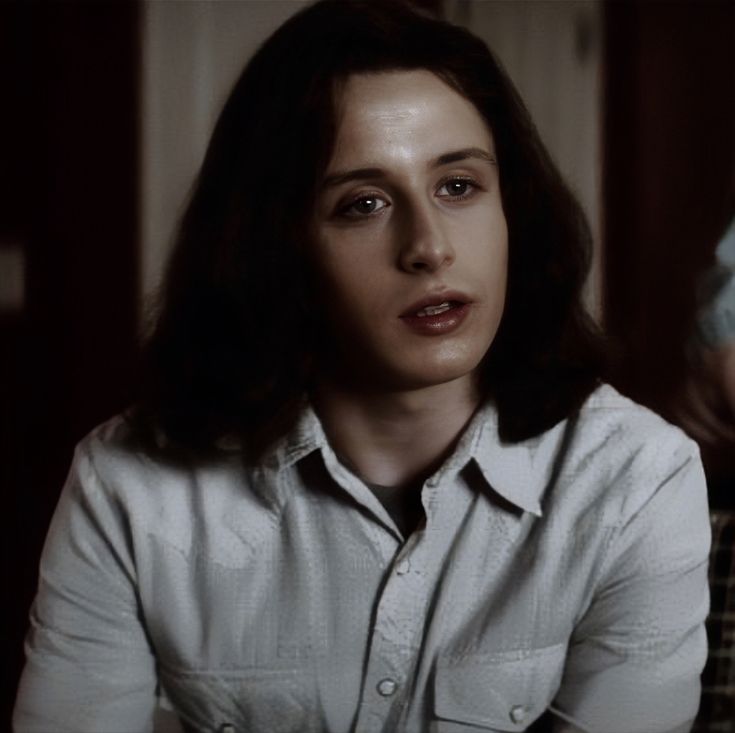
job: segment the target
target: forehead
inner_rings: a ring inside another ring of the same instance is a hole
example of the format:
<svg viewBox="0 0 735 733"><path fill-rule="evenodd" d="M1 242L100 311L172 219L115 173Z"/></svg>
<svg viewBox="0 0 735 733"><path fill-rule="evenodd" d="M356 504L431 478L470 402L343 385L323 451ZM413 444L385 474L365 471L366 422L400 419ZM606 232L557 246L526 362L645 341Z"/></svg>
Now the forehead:
<svg viewBox="0 0 735 733"><path fill-rule="evenodd" d="M432 72L425 70L410 70L360 74L349 76L336 96L338 116L333 162L343 158L373 157L381 154L400 157L423 155L439 155L450 150L476 146L494 152L491 132L475 106Z"/></svg>

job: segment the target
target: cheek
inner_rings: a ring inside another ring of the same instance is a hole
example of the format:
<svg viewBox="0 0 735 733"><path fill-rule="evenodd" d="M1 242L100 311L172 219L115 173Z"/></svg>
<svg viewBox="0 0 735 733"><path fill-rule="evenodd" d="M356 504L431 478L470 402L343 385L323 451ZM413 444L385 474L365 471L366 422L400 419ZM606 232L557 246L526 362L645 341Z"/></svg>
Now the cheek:
<svg viewBox="0 0 735 733"><path fill-rule="evenodd" d="M471 268L475 276L481 280L491 292L497 292L500 288L504 292L508 268L508 241L507 226L504 217L501 212L476 217L464 233L466 242L472 243L467 253L467 263Z"/></svg>
<svg viewBox="0 0 735 733"><path fill-rule="evenodd" d="M366 247L341 249L337 256L334 251L324 251L316 273L317 297L322 304L327 317L332 323L346 325L353 324L357 321L367 325L374 320L381 305L386 300L381 294L385 279L369 256Z"/></svg>
<svg viewBox="0 0 735 733"><path fill-rule="evenodd" d="M318 278L330 293L341 300L361 302L365 300L371 300L370 295L385 282L385 265L382 258L382 249L377 242L370 241L367 236L353 241L327 242L318 250L316 266Z"/></svg>

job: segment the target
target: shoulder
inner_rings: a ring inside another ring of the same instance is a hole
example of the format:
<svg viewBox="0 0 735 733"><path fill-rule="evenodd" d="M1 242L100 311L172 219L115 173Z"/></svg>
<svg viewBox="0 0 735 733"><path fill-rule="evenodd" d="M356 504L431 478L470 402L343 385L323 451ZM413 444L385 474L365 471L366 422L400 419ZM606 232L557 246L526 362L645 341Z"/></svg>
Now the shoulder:
<svg viewBox="0 0 735 733"><path fill-rule="evenodd" d="M87 505L106 516L114 523L126 526L133 539L146 544L155 539L188 555L198 538L218 526L220 535L231 533L262 536L276 524L280 509L274 486L277 482L261 467L252 467L245 464L240 451L223 452L221 456L206 462L174 462L142 450L124 413L116 416L93 429L77 446L66 493L73 502ZM226 543L219 543L216 555L228 554ZM230 562L229 557L221 557L222 562Z"/></svg>
<svg viewBox="0 0 735 733"><path fill-rule="evenodd" d="M656 413L617 392L611 385L603 384L590 395L580 410L576 427L576 431L584 449L592 453L604 449L607 456L629 460L641 454L658 465L657 455L665 465L678 458L699 457L698 445L679 428L669 423Z"/></svg>
<svg viewBox="0 0 735 733"><path fill-rule="evenodd" d="M80 483L87 491L114 495L119 498L142 499L142 495L151 495L162 490L164 486L176 483L185 484L191 468L167 462L151 455L139 445L126 415L122 412L97 426L78 443L75 450L72 471L78 478Z"/></svg>
<svg viewBox="0 0 735 733"><path fill-rule="evenodd" d="M73 463L95 475L98 483L102 483L108 490L130 494L141 488L150 495L170 493L177 486L180 492L184 487L192 488L204 482L210 485L217 484L216 477L244 480L250 472L241 457L241 451L223 451L219 456L206 460L167 457L164 453L152 453L139 441L127 414L121 413L98 425L77 444Z"/></svg>
<svg viewBox="0 0 735 733"><path fill-rule="evenodd" d="M566 491L579 496L580 492L588 499L606 507L615 523L624 522L637 513L660 491L684 505L706 505L706 489L698 445L680 429L647 408L618 393L612 386L604 384L593 392L582 406L576 419L570 422L569 443L562 470L562 480Z"/></svg>
<svg viewBox="0 0 735 733"><path fill-rule="evenodd" d="M98 461L117 460L123 462L133 462L137 453L133 433L125 413L120 413L110 418L93 429L76 445L75 458Z"/></svg>

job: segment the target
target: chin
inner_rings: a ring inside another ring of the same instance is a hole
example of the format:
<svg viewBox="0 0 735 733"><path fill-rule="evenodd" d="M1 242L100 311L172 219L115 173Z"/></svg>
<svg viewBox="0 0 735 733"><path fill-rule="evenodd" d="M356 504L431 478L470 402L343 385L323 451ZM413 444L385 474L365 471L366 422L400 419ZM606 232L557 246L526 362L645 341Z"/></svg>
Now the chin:
<svg viewBox="0 0 735 733"><path fill-rule="evenodd" d="M359 390L395 392L419 390L471 378L483 361L490 346L486 338L481 339L473 338L416 343L406 339L399 344L392 342L388 349L385 344L363 345L337 358L337 362L344 365L340 370L343 382L350 383Z"/></svg>
<svg viewBox="0 0 735 733"><path fill-rule="evenodd" d="M444 360L432 361L427 359L417 364L395 366L384 374L391 389L404 391L424 389L459 381L471 379L482 361L483 353L476 358L445 361Z"/></svg>

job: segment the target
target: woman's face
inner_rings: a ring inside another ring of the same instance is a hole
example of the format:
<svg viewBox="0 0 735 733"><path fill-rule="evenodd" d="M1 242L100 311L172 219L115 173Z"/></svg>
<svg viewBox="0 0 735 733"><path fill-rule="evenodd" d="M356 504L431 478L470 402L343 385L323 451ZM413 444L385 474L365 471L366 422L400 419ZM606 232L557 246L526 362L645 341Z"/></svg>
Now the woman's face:
<svg viewBox="0 0 735 733"><path fill-rule="evenodd" d="M469 380L493 341L503 312L507 271L507 232L492 134L474 106L431 72L420 70L354 75L347 80L337 101L339 119L333 154L318 196L314 258L321 302L341 379L348 378L356 387L393 390L415 389L456 380Z"/></svg>

